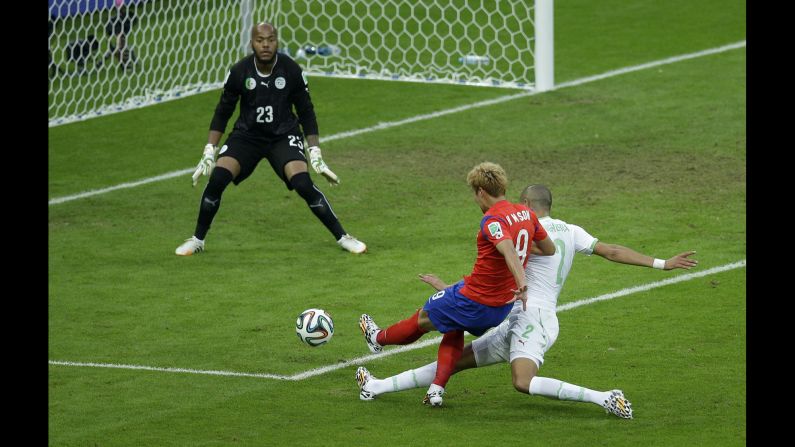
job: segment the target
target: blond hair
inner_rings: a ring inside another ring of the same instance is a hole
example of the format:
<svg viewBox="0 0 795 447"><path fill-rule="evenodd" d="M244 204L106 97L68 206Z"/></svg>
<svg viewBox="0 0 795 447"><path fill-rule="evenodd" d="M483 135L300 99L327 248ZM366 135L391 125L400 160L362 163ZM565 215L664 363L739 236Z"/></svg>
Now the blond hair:
<svg viewBox="0 0 795 447"><path fill-rule="evenodd" d="M490 162L482 162L474 167L467 175L467 183L476 193L479 188L483 188L487 193L493 197L499 197L505 194L508 184L507 176L504 170L500 165Z"/></svg>

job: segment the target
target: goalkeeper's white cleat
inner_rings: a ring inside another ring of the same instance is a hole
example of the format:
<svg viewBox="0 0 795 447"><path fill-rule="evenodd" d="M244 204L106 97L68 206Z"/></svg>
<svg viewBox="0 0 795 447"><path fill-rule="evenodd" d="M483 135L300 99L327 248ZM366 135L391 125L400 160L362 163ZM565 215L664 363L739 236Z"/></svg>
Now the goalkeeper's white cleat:
<svg viewBox="0 0 795 447"><path fill-rule="evenodd" d="M634 418L631 404L624 396L623 392L620 390L612 390L609 396L602 405L607 413L611 413L621 418L630 419Z"/></svg>
<svg viewBox="0 0 795 447"><path fill-rule="evenodd" d="M373 353L380 353L384 348L376 341L377 335L380 331L379 326L375 324L371 317L367 314L362 314L359 321L359 325L369 349Z"/></svg>
<svg viewBox="0 0 795 447"><path fill-rule="evenodd" d="M423 400L423 404L433 406L442 406L443 400L444 388L434 384L431 385Z"/></svg>
<svg viewBox="0 0 795 447"><path fill-rule="evenodd" d="M364 367L358 367L356 371L356 378L357 384L360 390L360 394L359 396L360 400L366 401L375 399L376 394L371 391L367 390L367 385L370 380L376 378Z"/></svg>
<svg viewBox="0 0 795 447"><path fill-rule="evenodd" d="M184 256L188 256L204 251L204 241L197 239L194 235L188 239L175 250L176 255Z"/></svg>
<svg viewBox="0 0 795 447"><path fill-rule="evenodd" d="M342 248L352 253L357 254L363 253L367 251L367 248L365 244L349 234L344 234L337 242Z"/></svg>

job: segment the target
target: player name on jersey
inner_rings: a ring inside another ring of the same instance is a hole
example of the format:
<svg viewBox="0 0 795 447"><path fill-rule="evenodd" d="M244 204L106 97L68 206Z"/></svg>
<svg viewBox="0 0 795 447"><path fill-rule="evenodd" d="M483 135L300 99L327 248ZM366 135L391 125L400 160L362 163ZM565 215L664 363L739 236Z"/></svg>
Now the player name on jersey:
<svg viewBox="0 0 795 447"><path fill-rule="evenodd" d="M564 224L560 224L556 223L549 222L551 223L542 224L547 231L548 232L568 232L569 228Z"/></svg>
<svg viewBox="0 0 795 447"><path fill-rule="evenodd" d="M509 225L512 225L514 223L532 219L528 210L523 210L523 211L507 214L506 217Z"/></svg>

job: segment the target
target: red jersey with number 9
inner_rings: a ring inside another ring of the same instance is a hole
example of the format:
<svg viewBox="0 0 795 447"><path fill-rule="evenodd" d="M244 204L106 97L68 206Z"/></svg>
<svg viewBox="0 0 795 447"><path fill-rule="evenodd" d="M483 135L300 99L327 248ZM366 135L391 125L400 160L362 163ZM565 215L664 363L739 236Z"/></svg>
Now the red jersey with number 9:
<svg viewBox="0 0 795 447"><path fill-rule="evenodd" d="M480 230L477 237L477 258L471 274L464 276L464 285L458 292L476 302L495 307L504 305L514 298L512 290L516 289L516 283L503 255L497 250L496 245L504 240L512 240L523 269L526 265L532 242L541 240L547 237L547 233L534 212L524 205L512 203L502 199L486 211L480 225Z"/></svg>

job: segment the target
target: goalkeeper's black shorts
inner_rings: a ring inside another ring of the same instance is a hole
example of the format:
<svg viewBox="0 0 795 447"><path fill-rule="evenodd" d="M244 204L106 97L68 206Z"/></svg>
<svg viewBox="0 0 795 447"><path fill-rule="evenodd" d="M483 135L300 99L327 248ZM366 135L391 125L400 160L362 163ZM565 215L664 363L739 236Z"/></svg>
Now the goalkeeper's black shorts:
<svg viewBox="0 0 795 447"><path fill-rule="evenodd" d="M293 189L284 173L284 167L288 162L296 160L307 161L304 151L304 143L302 134L297 127L282 137L271 141L255 140L233 132L221 147L217 158L228 156L237 160L241 168L239 175L232 181L237 185L249 177L261 160L267 158L273 170L284 182L289 191Z"/></svg>

